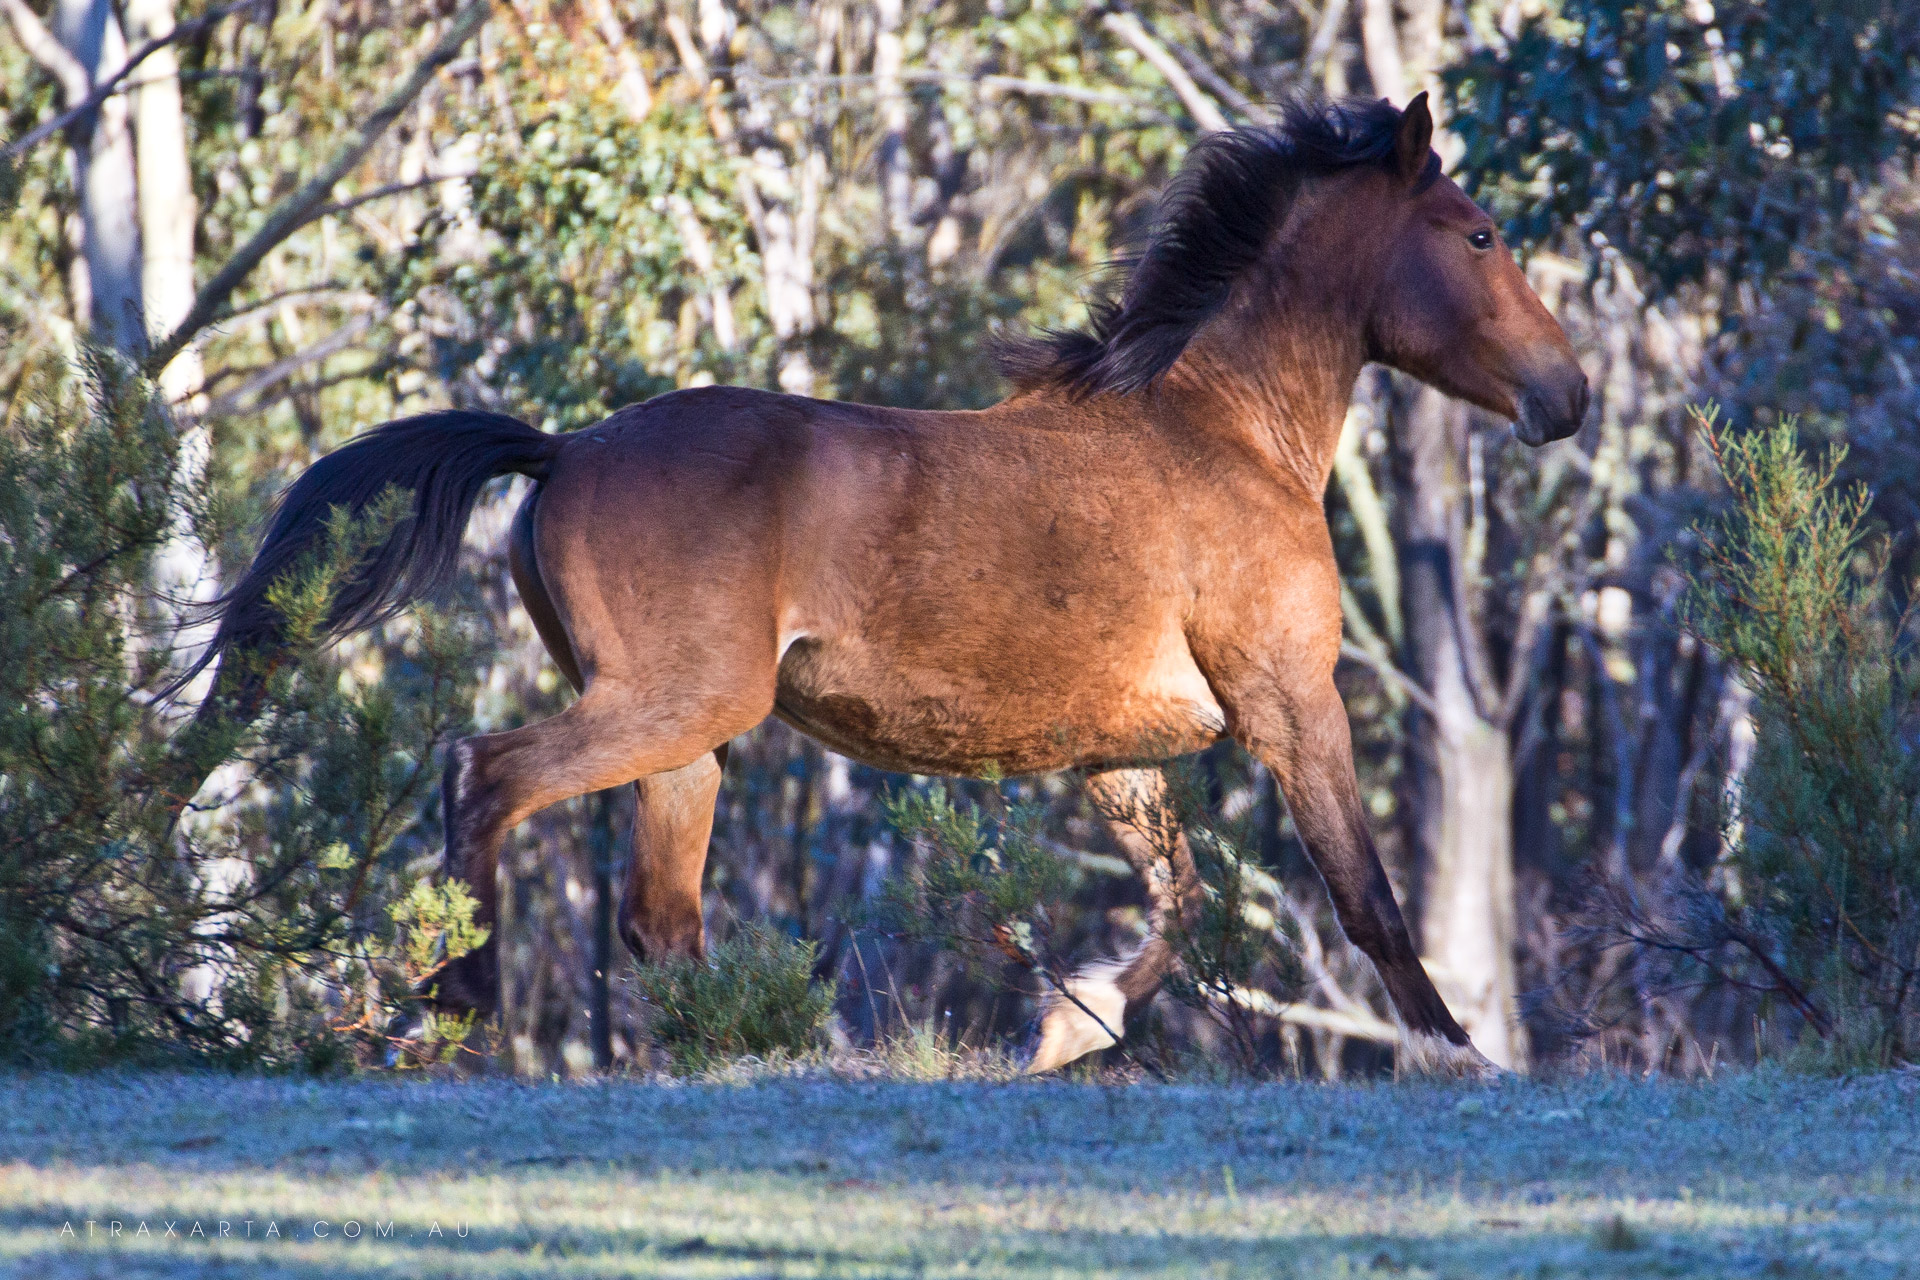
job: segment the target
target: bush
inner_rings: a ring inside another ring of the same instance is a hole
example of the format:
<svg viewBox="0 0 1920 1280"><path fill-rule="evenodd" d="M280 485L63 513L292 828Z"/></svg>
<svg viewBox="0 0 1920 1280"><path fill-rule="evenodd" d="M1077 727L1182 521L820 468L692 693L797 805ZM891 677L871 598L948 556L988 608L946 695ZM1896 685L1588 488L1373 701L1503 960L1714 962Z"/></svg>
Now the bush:
<svg viewBox="0 0 1920 1280"><path fill-rule="evenodd" d="M1043 808L1002 800L993 808L954 801L943 784L891 796L887 813L894 828L920 851L912 870L890 882L875 914L878 927L896 938L952 951L988 979L1003 971L1002 960L1012 960L1060 998L1074 1000L1068 986L1073 969L1059 939L1078 874L1042 837ZM1277 878L1255 866L1241 851L1249 842L1245 823L1230 827L1209 810L1205 787L1191 761L1174 761L1161 768L1167 784L1163 803L1125 801L1098 816L1139 833L1169 886L1188 878L1177 869L1189 855L1200 892L1187 910L1171 912L1164 931L1175 960L1165 982L1170 996L1220 1024L1244 1072L1260 1066L1260 1033L1283 1004L1299 998L1303 983L1299 929L1307 915Z"/></svg>
<svg viewBox="0 0 1920 1280"><path fill-rule="evenodd" d="M813 941L798 941L758 924L749 924L711 950L707 959L679 956L637 966L636 981L650 1009L650 1031L677 1074L697 1074L735 1056L800 1057L822 1049L836 994L835 983L812 980L819 947Z"/></svg>
<svg viewBox="0 0 1920 1280"><path fill-rule="evenodd" d="M1703 564L1691 577L1685 612L1690 628L1737 666L1755 694L1756 750L1735 795L1722 893L1733 937L1745 944L1822 1041L1821 1060L1838 1067L1911 1061L1920 1027L1915 1008L1920 958L1920 668L1866 541L1867 491L1840 489L1835 478L1846 451L1836 447L1817 463L1804 457L1793 421L1742 436L1723 425L1710 405L1694 412L1731 492L1731 510L1717 526L1701 529Z"/></svg>
<svg viewBox="0 0 1920 1280"><path fill-rule="evenodd" d="M463 631L429 610L414 615L378 680L357 684L312 644L336 587L403 509L397 495L363 520L337 520L327 552L295 569L273 593L297 645L264 679L262 714L247 725L215 717L185 732L162 695L177 667L164 641L170 621L157 607L155 556L185 529L217 546L208 495L185 486L175 471L177 428L151 389L105 355L75 375L47 374L16 401L0 436L0 1056L50 1064L139 1055L276 1066L387 1059L385 1033L415 978L389 904L405 899L426 865L418 819L434 812L434 745L463 725L473 648ZM243 766L187 807L198 782L226 760ZM461 908L451 903L424 923L447 935Z"/></svg>
<svg viewBox="0 0 1920 1280"><path fill-rule="evenodd" d="M896 938L952 952L976 970L994 966L1003 958L1040 973L1064 977L1050 942L1059 902L1074 887L1075 873L1038 838L1042 815L1036 808L1015 804L990 815L975 803L956 803L943 783L897 792L886 798L886 814L893 828L923 852L911 872L888 882L874 912L876 925Z"/></svg>

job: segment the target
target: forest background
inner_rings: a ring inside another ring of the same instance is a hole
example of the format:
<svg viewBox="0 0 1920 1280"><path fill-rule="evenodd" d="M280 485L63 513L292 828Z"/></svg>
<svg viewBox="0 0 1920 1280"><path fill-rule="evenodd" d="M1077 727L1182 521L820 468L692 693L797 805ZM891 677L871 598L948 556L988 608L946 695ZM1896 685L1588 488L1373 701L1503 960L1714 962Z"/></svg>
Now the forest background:
<svg viewBox="0 0 1920 1280"><path fill-rule="evenodd" d="M1705 519L1726 493L1688 404L1715 399L1740 429L1797 419L1803 444L1847 446L1838 481L1871 484L1859 573L1884 576L1897 614L1920 553L1920 9L1896 0L1234 0L1100 5L1051 0L502 0L459 7L430 0L0 0L0 375L7 779L0 786L0 1019L13 1052L31 1059L161 1048L264 1061L332 1061L340 1031L384 1027L397 955L445 903L413 888L438 860L436 749L450 733L503 728L555 712L570 695L512 599L504 537L522 480L491 491L468 532L469 570L446 608L413 613L286 673L263 727L205 750L227 760L177 832L156 797L182 713L155 696L202 636L189 608L244 564L270 499L304 465L373 423L448 404L501 411L561 431L671 388L729 382L895 405L975 408L1004 393L989 356L995 334L1078 322L1193 140L1301 93L1432 98L1446 168L1493 213L1587 365L1596 407L1574 441L1528 452L1502 423L1376 368L1357 387L1326 502L1346 579L1346 693L1373 830L1441 989L1483 1050L1514 1066L1603 1061L1690 1072L1788 1050L1807 1032L1804 994L1741 874L1737 796L1757 743L1754 683L1688 629L1683 603ZM757 923L817 944L816 973L838 980L839 1031L858 1044L906 1027L977 1046L1008 1037L1030 1016L1032 988L881 925L872 905L927 852L889 823L886 798L930 785L866 769L771 721L734 745L709 862L709 936ZM644 1002L606 922L631 804L614 792L539 814L510 841L508 1050L519 1070L574 1072L648 1061ZM1263 971L1254 1055L1270 1067L1332 1074L1390 1066L1394 1032L1370 969L1343 943L1269 776L1229 744L1195 762L1209 809L1245 826L1262 921L1292 959ZM1071 777L961 785L963 798L1017 805L1069 875L1051 920L1062 955L1120 952L1146 927L1143 895ZM1207 1057L1230 1032L1171 999L1143 1015L1143 1054ZM1889 899L1902 1001L1920 964L1912 850Z"/></svg>

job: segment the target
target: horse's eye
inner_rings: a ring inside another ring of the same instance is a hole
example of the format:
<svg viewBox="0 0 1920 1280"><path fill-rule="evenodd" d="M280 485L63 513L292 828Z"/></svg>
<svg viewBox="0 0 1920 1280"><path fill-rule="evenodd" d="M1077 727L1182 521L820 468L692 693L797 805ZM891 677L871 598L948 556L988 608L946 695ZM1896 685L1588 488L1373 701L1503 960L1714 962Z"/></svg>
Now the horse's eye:
<svg viewBox="0 0 1920 1280"><path fill-rule="evenodd" d="M1485 251L1491 249L1494 244L1494 235L1492 231L1484 227L1470 232L1467 237L1472 248L1478 251Z"/></svg>

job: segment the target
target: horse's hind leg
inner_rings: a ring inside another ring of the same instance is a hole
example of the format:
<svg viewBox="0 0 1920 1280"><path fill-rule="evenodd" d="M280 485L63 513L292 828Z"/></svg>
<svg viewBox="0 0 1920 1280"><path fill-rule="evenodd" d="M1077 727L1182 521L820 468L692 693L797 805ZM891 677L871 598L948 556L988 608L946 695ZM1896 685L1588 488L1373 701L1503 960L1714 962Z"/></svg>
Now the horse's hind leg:
<svg viewBox="0 0 1920 1280"><path fill-rule="evenodd" d="M465 880L479 904L478 920L491 928L498 919L496 877L498 851L509 831L537 811L562 800L657 775L678 773L711 758L716 746L756 723L765 713L741 710L738 715L714 715L709 708L677 714L602 680L558 716L521 729L460 740L450 749L443 780L449 872ZM440 976L438 1003L453 1008L491 1012L498 1004L497 951L490 945L447 967Z"/></svg>
<svg viewBox="0 0 1920 1280"><path fill-rule="evenodd" d="M1031 1074L1052 1070L1116 1043L1126 1008L1152 997L1174 965L1173 935L1197 922L1201 889L1190 848L1176 816L1167 802L1165 777L1157 768L1110 770L1088 776L1087 787L1096 807L1147 891L1149 935L1128 955L1082 966L1065 983L1067 995L1050 989L1042 1000L1037 1041L1026 1070Z"/></svg>
<svg viewBox="0 0 1920 1280"><path fill-rule="evenodd" d="M682 769L636 781L633 842L620 916L620 933L635 958L646 959L671 954L701 954L705 948L701 884L727 749L724 745ZM558 667L578 692L586 687L579 661L541 573L533 527L540 491L533 491L517 513L509 537L510 567L525 609Z"/></svg>
<svg viewBox="0 0 1920 1280"><path fill-rule="evenodd" d="M702 881L727 749L723 746L680 769L638 781L633 845L620 914L620 934L636 959L645 960L676 954L704 954Z"/></svg>
<svg viewBox="0 0 1920 1280"><path fill-rule="evenodd" d="M683 636L622 633L605 647L618 656L617 670L594 661L593 635L576 636L563 624L537 552L534 525L538 506L553 496L541 489L524 503L510 531L510 564L523 604L555 661L582 697L553 719L510 732L462 740L449 753L443 783L447 822L447 871L466 881L479 904L479 923L497 924L496 868L499 848L510 829L541 808L573 796L644 780L638 791L636 852L629 880L623 934L629 942L661 951L700 947L699 881L719 778L717 753L728 740L756 724L772 711L775 661L771 647L704 645L693 660ZM497 947L492 941L438 974L438 1004L489 1013L498 1006ZM589 584L585 611L603 631L618 624L591 594L592 566L575 566L575 580ZM750 629L736 626L722 635L751 635ZM627 655L646 655L637 665Z"/></svg>

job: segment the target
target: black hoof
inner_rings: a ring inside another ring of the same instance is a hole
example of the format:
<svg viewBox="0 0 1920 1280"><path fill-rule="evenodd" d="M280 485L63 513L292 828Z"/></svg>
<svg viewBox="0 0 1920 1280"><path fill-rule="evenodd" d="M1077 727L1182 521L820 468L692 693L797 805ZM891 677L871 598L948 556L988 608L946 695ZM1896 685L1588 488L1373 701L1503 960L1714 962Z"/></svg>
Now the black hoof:
<svg viewBox="0 0 1920 1280"><path fill-rule="evenodd" d="M415 994L437 1013L455 1016L474 1013L486 1018L496 1012L499 1005L499 977L495 952L490 945L451 962L438 972L416 986Z"/></svg>

